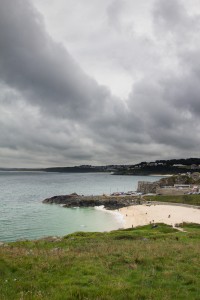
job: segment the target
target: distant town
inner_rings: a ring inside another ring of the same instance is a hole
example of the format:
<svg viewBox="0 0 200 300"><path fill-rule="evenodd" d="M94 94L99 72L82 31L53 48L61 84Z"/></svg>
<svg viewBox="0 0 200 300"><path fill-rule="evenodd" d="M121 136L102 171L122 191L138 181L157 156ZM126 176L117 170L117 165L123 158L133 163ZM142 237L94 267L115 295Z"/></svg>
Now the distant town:
<svg viewBox="0 0 200 300"><path fill-rule="evenodd" d="M71 167L61 167L39 168L0 168L1 171L38 171L49 172L72 173L80 173L103 172L110 172L114 175L158 175L175 174L191 172L200 172L200 158L188 158L186 159L159 160L148 162L144 161L137 164L122 165L113 165L115 164L109 165L98 166L88 165L83 165Z"/></svg>

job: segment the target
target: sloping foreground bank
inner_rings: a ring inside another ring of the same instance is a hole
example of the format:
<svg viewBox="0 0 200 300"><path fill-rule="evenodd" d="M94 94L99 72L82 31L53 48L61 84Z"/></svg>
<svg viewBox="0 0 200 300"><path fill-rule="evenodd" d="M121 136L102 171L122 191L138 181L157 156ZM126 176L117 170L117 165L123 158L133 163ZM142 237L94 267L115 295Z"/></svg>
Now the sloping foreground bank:
<svg viewBox="0 0 200 300"><path fill-rule="evenodd" d="M5 244L0 246L0 298L4 300L23 299L27 300L32 299L54 300L63 299L119 300L130 299L138 300L145 299L157 300L192 299L199 299L200 291L200 225L183 224L184 232L179 232L167 225L159 224L155 229L150 225L134 229L113 231L109 233L87 233L81 232L72 234L62 238L51 238L34 241L28 241Z"/></svg>

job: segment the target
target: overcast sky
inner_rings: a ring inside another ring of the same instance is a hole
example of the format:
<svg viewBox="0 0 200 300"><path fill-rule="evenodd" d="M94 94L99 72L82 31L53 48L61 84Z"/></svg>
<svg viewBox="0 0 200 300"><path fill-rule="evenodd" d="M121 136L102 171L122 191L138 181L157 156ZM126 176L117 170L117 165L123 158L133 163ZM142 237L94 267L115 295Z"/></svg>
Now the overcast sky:
<svg viewBox="0 0 200 300"><path fill-rule="evenodd" d="M149 161L157 159L199 157L200 137L200 0L40 0L0 0L0 167L33 167L66 166L85 164L133 164L144 160Z"/></svg>

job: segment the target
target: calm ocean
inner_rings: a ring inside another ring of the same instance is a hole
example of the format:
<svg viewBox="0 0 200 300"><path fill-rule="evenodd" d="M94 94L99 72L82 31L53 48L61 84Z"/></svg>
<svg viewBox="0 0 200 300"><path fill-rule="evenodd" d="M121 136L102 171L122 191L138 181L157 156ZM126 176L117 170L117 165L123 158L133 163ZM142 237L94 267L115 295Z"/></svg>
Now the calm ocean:
<svg viewBox="0 0 200 300"><path fill-rule="evenodd" d="M43 199L56 195L67 194L75 192L78 194L90 195L107 194L118 191L123 191L136 190L138 180L156 181L161 177L147 176L115 176L103 173L93 173L82 174L31 172L0 172L0 241L13 241L21 239L33 239L48 236L56 235L60 236L77 231L105 231L117 229L122 225L122 220L119 215L111 212L102 211L94 208L64 208L57 205L52 205L42 204Z"/></svg>

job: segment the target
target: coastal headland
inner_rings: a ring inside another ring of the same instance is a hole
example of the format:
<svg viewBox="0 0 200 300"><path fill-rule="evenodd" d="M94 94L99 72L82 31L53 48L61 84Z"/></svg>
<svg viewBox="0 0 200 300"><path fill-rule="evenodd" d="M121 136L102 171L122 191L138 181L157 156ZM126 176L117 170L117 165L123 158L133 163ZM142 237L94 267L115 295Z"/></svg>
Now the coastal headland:
<svg viewBox="0 0 200 300"><path fill-rule="evenodd" d="M140 196L134 195L112 196L104 195L92 196L94 195L89 196L77 195L76 193L72 193L74 194L66 195L54 196L50 198L43 200L43 203L50 204L59 204L63 206L64 207L90 207L101 206L103 205L106 209L111 210L113 210L133 205L141 204L142 200Z"/></svg>

